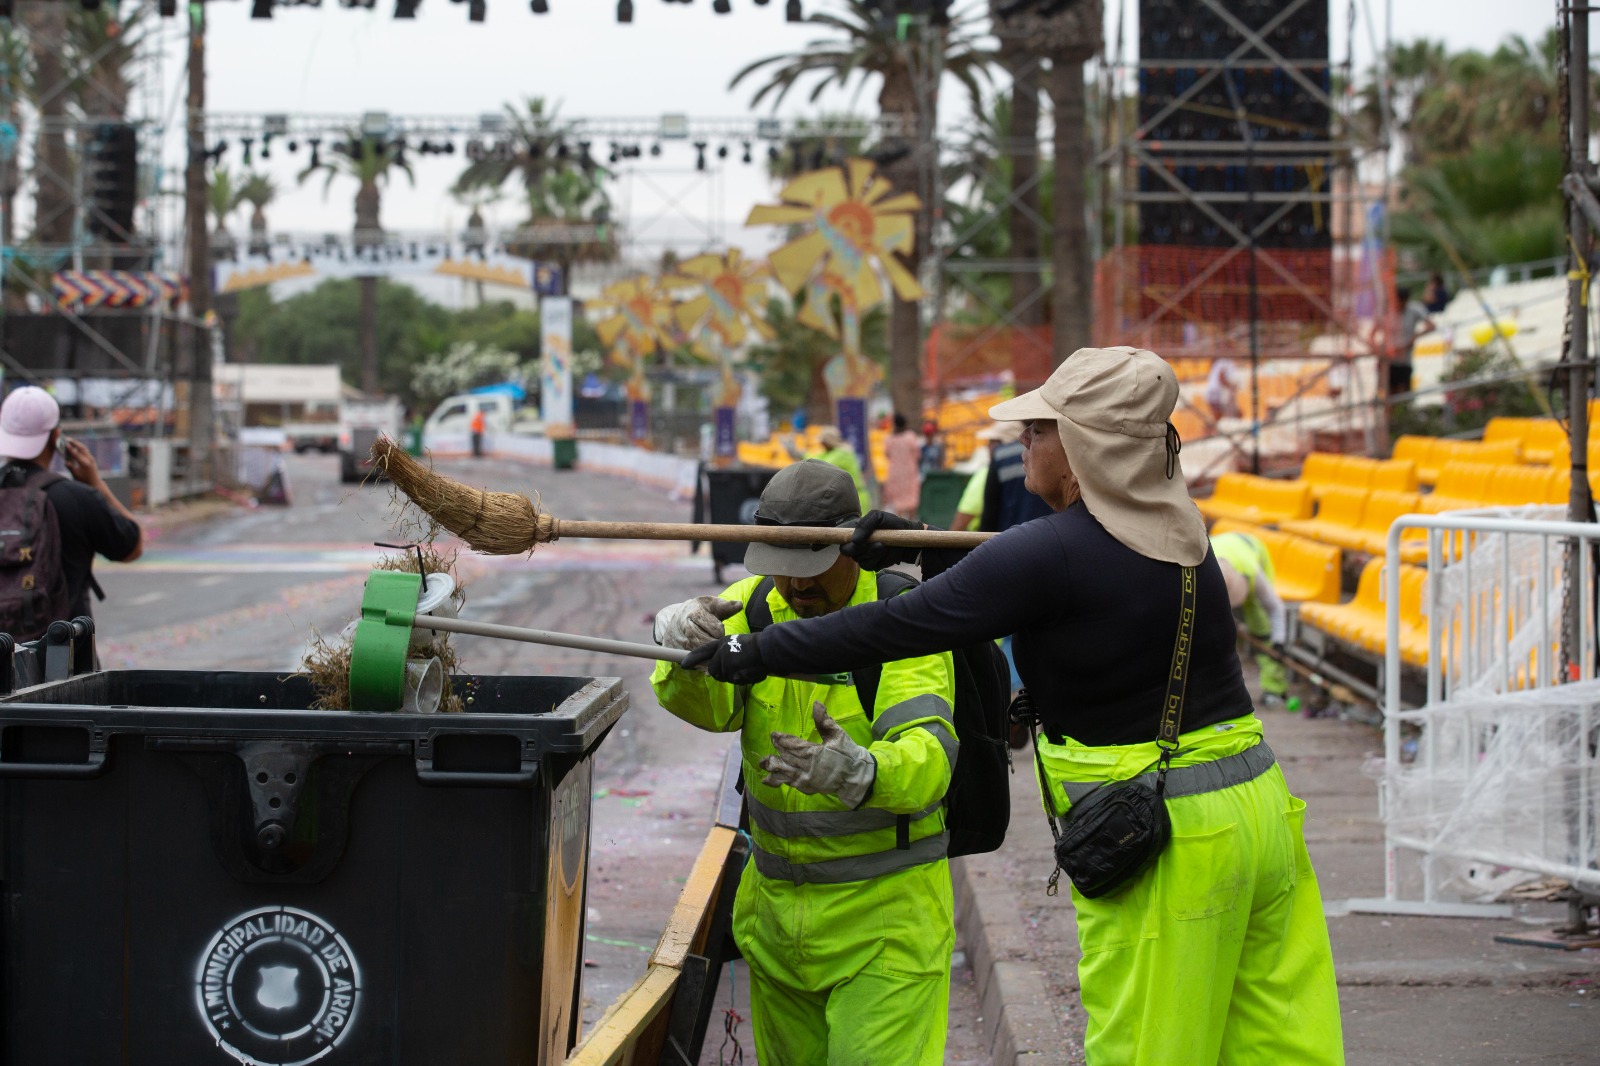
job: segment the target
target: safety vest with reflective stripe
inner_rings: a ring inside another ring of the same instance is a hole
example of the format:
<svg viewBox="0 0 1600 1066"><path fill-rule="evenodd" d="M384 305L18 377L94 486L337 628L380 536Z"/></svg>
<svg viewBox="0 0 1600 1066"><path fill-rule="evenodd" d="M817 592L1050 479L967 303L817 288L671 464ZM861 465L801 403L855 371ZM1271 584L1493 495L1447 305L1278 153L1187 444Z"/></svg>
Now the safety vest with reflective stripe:
<svg viewBox="0 0 1600 1066"><path fill-rule="evenodd" d="M851 684L829 685L770 678L749 687L718 683L701 672L660 663L651 678L661 705L691 724L713 731L739 731L756 869L765 876L800 883L835 883L861 880L943 858L947 846L943 802L959 747L953 724L954 670L949 652L883 664L877 691L875 716L866 715ZM878 765L873 789L861 809L850 810L834 796L805 794L787 786L766 786L758 761L774 752L770 737L774 730L820 741L810 709L818 700L856 742L868 748ZM877 599L876 574L862 570L850 604ZM775 588L766 599L776 625L797 617ZM761 579L753 576L732 586L721 596L743 602ZM723 624L728 633L749 632L748 620L742 611Z"/></svg>
<svg viewBox="0 0 1600 1066"><path fill-rule="evenodd" d="M1250 583L1252 590L1256 587L1257 574L1263 575L1268 582L1275 582L1275 572L1271 557L1264 543L1257 537L1241 532L1229 532L1210 537L1213 550L1219 559L1225 561Z"/></svg>

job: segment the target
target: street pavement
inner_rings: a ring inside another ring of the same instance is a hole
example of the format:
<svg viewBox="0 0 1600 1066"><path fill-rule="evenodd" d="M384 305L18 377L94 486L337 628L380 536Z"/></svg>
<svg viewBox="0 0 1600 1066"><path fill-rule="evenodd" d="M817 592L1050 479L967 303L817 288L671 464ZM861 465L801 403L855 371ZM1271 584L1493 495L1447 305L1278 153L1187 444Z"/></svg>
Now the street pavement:
<svg viewBox="0 0 1600 1066"><path fill-rule="evenodd" d="M1329 916L1351 1064L1596 1063L1600 1055L1600 951L1560 951L1495 943L1495 934L1542 927L1564 911L1552 905L1524 905L1515 920L1479 921L1343 913L1341 900L1382 895L1382 849L1375 783L1360 770L1382 747L1379 733L1358 721L1307 717L1271 710L1261 712L1292 789L1308 800L1307 834ZM210 504L176 508L150 519L147 557L132 566L96 566L109 598L96 607L102 659L106 667L291 670L316 632L335 634L355 613L375 542L399 536L386 488L339 486L335 466L321 457L290 458L292 507L249 511ZM464 670L477 673L543 673L624 678L633 707L597 752L583 1016L591 1021L640 974L705 834L722 759L732 739L702 733L656 706L644 661L479 638L457 637ZM1083 1013L1077 999L1075 930L1069 898L1043 894L1051 866L1049 832L1039 808L1027 751L1021 751L1012 780L1012 829L1000 852L955 861L959 930L946 1063L1043 1066L1082 1062ZM467 583L467 618L648 642L651 616L663 604L719 590L744 574L733 566L715 583L709 558L679 543L562 541L517 558L460 557L455 569ZM688 503L618 478L487 459L440 463L443 473L492 488L537 493L544 508L562 518L685 521ZM744 974L738 964L721 987L701 1063L731 1061L736 1045L753 1062Z"/></svg>

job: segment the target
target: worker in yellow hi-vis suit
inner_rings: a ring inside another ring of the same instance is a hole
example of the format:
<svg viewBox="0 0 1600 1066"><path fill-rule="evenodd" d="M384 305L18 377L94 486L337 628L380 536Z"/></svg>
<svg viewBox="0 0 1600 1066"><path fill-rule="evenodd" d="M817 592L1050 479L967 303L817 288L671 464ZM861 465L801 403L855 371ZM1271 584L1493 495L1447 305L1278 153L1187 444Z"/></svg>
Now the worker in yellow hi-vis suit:
<svg viewBox="0 0 1600 1066"><path fill-rule="evenodd" d="M740 733L753 853L735 896L732 931L749 968L755 1043L762 1066L943 1063L954 930L943 801L958 751L953 722L954 672L949 652L885 662L872 685L865 671L831 682L767 677L751 684L717 682L702 672L660 663L651 681L666 709L705 730ZM735 636L879 599L879 579L831 546L781 547L751 544L744 563L756 574L713 596L671 605L656 614L655 639L666 646L689 648L724 634ZM778 472L761 495L756 522L836 527L860 518L859 501L848 473L812 458Z"/></svg>

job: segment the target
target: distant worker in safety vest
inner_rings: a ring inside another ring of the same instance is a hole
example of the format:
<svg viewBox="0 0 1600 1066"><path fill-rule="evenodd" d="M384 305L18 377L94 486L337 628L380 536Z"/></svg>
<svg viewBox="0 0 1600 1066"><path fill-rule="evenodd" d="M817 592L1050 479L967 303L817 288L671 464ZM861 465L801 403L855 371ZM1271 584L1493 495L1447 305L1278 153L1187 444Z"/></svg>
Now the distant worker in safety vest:
<svg viewBox="0 0 1600 1066"><path fill-rule="evenodd" d="M953 719L955 675L951 653L938 652L882 662L875 691L848 675L840 683L772 677L723 683L698 670L661 663L650 679L663 708L709 732L739 732L753 852L739 882L732 918L734 938L748 966L756 1052L762 1064L936 1066L943 1064L954 931L944 799L959 750ZM714 597L701 597L665 607L656 615L654 636L663 646L689 650L715 639L755 641L755 633L879 600L879 577L830 544L788 547L751 543L743 562L754 574ZM855 488L846 473L810 458L778 471L760 495L756 525L851 527L861 518Z"/></svg>
<svg viewBox="0 0 1600 1066"><path fill-rule="evenodd" d="M818 429L818 440L824 450L813 457L844 470L854 483L862 514L871 508L871 500L855 450L843 437L839 428L826 424Z"/></svg>
<svg viewBox="0 0 1600 1066"><path fill-rule="evenodd" d="M484 436L486 424L486 417L481 407L474 411L469 424L471 436L472 455L480 458L484 453Z"/></svg>
<svg viewBox="0 0 1600 1066"><path fill-rule="evenodd" d="M1242 616L1247 633L1258 640L1269 643L1280 656L1286 636L1286 614L1283 603L1276 593L1274 566L1265 545L1258 537L1241 531L1211 536L1211 543L1222 571L1232 607ZM1254 655L1260 672L1261 689L1268 706L1283 704L1288 692L1286 667L1275 654L1259 651Z"/></svg>

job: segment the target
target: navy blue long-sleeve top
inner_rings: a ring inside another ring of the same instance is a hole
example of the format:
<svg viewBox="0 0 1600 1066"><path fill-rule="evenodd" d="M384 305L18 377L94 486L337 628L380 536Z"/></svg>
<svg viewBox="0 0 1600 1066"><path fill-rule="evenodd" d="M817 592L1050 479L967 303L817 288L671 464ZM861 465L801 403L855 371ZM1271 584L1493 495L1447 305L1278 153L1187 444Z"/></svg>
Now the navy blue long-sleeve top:
<svg viewBox="0 0 1600 1066"><path fill-rule="evenodd" d="M1041 716L1044 733L1096 746L1154 741L1168 683L1181 599L1181 567L1145 557L1120 543L1078 502L1062 511L1012 528L968 553L923 552L924 584L903 595L846 609L821 618L795 620L762 632L760 647L766 669L774 674L841 671L959 647L1012 634L1017 669ZM1184 731L1248 714L1253 709L1235 650L1235 625L1220 570L1210 550L1198 572L1193 650L1182 721Z"/></svg>

